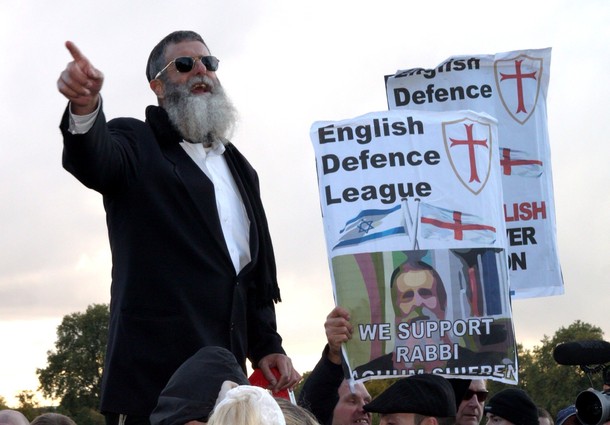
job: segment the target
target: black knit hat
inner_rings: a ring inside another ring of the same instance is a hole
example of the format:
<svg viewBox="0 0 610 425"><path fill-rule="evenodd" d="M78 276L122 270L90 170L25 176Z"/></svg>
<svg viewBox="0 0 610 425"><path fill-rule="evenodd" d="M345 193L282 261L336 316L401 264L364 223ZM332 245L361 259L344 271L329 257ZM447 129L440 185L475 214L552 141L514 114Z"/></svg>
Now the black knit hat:
<svg viewBox="0 0 610 425"><path fill-rule="evenodd" d="M538 418L537 407L524 390L509 388L499 392L489 399L484 408L484 412L498 416L516 425L538 425L539 421Z"/></svg>
<svg viewBox="0 0 610 425"><path fill-rule="evenodd" d="M421 374L400 379L371 402L364 406L364 411L380 413L413 413L426 416L441 417L454 417L456 413L456 405L454 392L450 383L444 378L438 375L428 374Z"/></svg>
<svg viewBox="0 0 610 425"><path fill-rule="evenodd" d="M192 420L206 421L214 406L223 382L229 380L241 385L249 385L247 377L237 362L233 354L224 348L211 346L202 348L180 366L172 376L160 394L157 405L150 417L151 425L182 425Z"/></svg>
<svg viewBox="0 0 610 425"><path fill-rule="evenodd" d="M450 378L448 380L452 387L454 392L456 403L456 409L459 409L459 406L463 400L466 392L468 390L472 380L468 379Z"/></svg>

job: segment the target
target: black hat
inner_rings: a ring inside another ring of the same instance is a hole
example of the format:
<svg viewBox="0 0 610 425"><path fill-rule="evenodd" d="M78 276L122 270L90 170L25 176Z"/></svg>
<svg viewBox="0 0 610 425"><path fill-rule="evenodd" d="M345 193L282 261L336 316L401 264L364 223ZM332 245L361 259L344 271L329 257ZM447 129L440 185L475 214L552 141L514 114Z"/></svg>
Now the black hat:
<svg viewBox="0 0 610 425"><path fill-rule="evenodd" d="M537 407L524 390L509 388L499 392L489 399L484 408L484 412L498 416L516 425L538 425L539 421L538 418Z"/></svg>
<svg viewBox="0 0 610 425"><path fill-rule="evenodd" d="M456 409L458 409L460 404L463 400L467 390L468 390L472 381L473 380L469 379L449 378L448 380L450 383L454 392L456 403Z"/></svg>
<svg viewBox="0 0 610 425"><path fill-rule="evenodd" d="M581 423L577 416L577 411L575 405L571 405L559 411L557 415L556 422L557 425L562 425L571 417L575 417L576 421L576 423Z"/></svg>
<svg viewBox="0 0 610 425"><path fill-rule="evenodd" d="M221 347L210 346L202 348L195 354L184 362L174 373L161 393L156 407L149 418L152 425L181 425L192 420L207 420L214 406L223 382L229 380L241 385L249 385L247 377L231 352Z"/></svg>
<svg viewBox="0 0 610 425"><path fill-rule="evenodd" d="M370 403L364 406L364 411L380 413L413 413L426 416L441 417L454 417L456 413L456 405L454 392L450 383L444 378L438 375L428 374L420 374L400 379L388 388Z"/></svg>

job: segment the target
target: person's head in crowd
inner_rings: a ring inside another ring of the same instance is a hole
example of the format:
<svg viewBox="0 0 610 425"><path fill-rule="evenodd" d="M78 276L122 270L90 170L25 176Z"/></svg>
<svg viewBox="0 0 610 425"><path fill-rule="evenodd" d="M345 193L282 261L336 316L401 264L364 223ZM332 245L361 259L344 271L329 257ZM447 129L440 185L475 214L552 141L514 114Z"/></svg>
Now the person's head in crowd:
<svg viewBox="0 0 610 425"><path fill-rule="evenodd" d="M410 323L417 320L444 320L447 300L446 292L441 278L434 268L422 261L407 260L393 271L390 282L396 318L400 321Z"/></svg>
<svg viewBox="0 0 610 425"><path fill-rule="evenodd" d="M40 415L33 419L30 425L76 425L73 419L65 415L57 413L53 413L45 413Z"/></svg>
<svg viewBox="0 0 610 425"><path fill-rule="evenodd" d="M539 425L554 425L554 422L552 417L550 413L545 409L539 406L537 409L538 413Z"/></svg>
<svg viewBox="0 0 610 425"><path fill-rule="evenodd" d="M0 425L29 425L30 421L19 411L8 409L0 410Z"/></svg>
<svg viewBox="0 0 610 425"><path fill-rule="evenodd" d="M579 419L577 415L577 411L575 405L570 405L565 408L560 410L557 414L555 424L558 425L583 425Z"/></svg>
<svg viewBox="0 0 610 425"><path fill-rule="evenodd" d="M363 407L367 411L380 414L380 425L454 425L456 415L456 404L454 391L448 380L438 375L428 374L421 374L399 379L370 403Z"/></svg>
<svg viewBox="0 0 610 425"><path fill-rule="evenodd" d="M491 425L539 425L538 414L538 408L526 392L520 389L513 388L509 388L501 391L492 396L486 404L484 410L488 419L487 423Z"/></svg>
<svg viewBox="0 0 610 425"><path fill-rule="evenodd" d="M150 417L151 425L183 425L189 423L203 423L207 422L219 396L237 385L249 385L247 377L231 352L221 347L210 346L202 348L179 367L169 380L159 397L157 405Z"/></svg>
<svg viewBox="0 0 610 425"><path fill-rule="evenodd" d="M465 380L468 383L465 389L457 389L453 382L458 381L464 381L464 380L450 379L456 396L457 409L456 420L456 425L477 425L481 422L484 407L488 394L486 387L486 381L482 379Z"/></svg>
<svg viewBox="0 0 610 425"><path fill-rule="evenodd" d="M246 385L242 385L229 390L224 397L218 403L211 414L207 423L209 425L286 425L284 415L279 405L268 390L256 386Z"/></svg>
<svg viewBox="0 0 610 425"><path fill-rule="evenodd" d="M295 404L285 398L279 397L275 397L275 399L282 411L285 419L286 425L320 425L313 414L307 410L302 407Z"/></svg>
<svg viewBox="0 0 610 425"><path fill-rule="evenodd" d="M344 379L339 387L337 392L338 398L335 406L333 410L332 421L332 425L344 425L356 423L367 424L371 424L371 413L364 410L364 406L372 400L371 396L365 386L361 383Z"/></svg>

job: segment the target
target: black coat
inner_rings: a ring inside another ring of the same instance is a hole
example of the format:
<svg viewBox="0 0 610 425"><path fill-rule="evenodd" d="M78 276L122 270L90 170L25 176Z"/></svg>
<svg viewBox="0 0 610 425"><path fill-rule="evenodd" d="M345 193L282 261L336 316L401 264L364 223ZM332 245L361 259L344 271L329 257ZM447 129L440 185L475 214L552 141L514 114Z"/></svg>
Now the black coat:
<svg viewBox="0 0 610 425"><path fill-rule="evenodd" d="M274 302L279 300L273 253L255 171L233 145L229 144L224 155L241 194L250 220L250 246L252 261L237 276L224 240L217 211L213 184L191 159L179 144L181 138L172 128L163 109L151 106L147 108L147 123L132 118L118 118L107 123L101 111L92 129L84 135L73 135L68 132L68 115L66 110L60 127L64 137L63 166L82 183L103 195L113 264L112 275L109 336L103 376L101 411L148 416L156 405L159 394L174 371L201 347L214 345L230 349L244 369L247 357L255 364L268 353L284 353L276 326Z"/></svg>
<svg viewBox="0 0 610 425"><path fill-rule="evenodd" d="M326 345L321 358L313 370L305 381L299 395L298 404L313 413L316 418L321 425L330 425L333 420L333 412L339 400L338 390L342 383L344 378L344 372L342 366L332 363L328 358L329 345Z"/></svg>

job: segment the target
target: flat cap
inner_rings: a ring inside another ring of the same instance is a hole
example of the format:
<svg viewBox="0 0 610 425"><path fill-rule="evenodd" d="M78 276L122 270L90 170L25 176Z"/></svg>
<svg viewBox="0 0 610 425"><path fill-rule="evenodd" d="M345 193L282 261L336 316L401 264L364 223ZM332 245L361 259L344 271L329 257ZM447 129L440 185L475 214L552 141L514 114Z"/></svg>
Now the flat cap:
<svg viewBox="0 0 610 425"><path fill-rule="evenodd" d="M456 413L456 403L453 389L448 380L438 375L430 374L420 374L400 379L388 388L370 403L364 406L364 411L387 414L392 413L413 413L426 416L441 417L454 417Z"/></svg>
<svg viewBox="0 0 610 425"><path fill-rule="evenodd" d="M210 346L202 348L185 362L176 370L159 396L158 402L150 417L151 425L182 425L192 420L207 421L214 406L223 382L229 380L241 385L249 385L247 377L231 352L221 347Z"/></svg>
<svg viewBox="0 0 610 425"><path fill-rule="evenodd" d="M484 412L498 416L516 425L538 425L539 423L537 407L524 390L512 388L508 388L499 392L489 399L484 408Z"/></svg>
<svg viewBox="0 0 610 425"><path fill-rule="evenodd" d="M557 413L556 424L557 425L562 425L569 419L573 417L576 423L580 424L581 423L577 416L577 411L575 405L570 405L565 408L561 410Z"/></svg>

